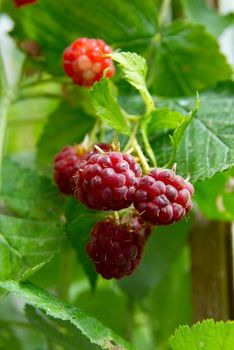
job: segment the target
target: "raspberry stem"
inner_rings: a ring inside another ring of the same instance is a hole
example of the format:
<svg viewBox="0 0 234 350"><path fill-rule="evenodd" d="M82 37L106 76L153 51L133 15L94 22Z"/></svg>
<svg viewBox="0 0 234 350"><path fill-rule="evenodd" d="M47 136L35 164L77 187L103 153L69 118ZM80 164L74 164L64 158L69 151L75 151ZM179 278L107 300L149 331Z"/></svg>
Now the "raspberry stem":
<svg viewBox="0 0 234 350"><path fill-rule="evenodd" d="M136 138L134 138L133 141L133 146L135 151L140 159L142 166L143 169L145 173L148 173L150 171L150 167L149 166L146 158L143 153L139 144Z"/></svg>
<svg viewBox="0 0 234 350"><path fill-rule="evenodd" d="M156 158L150 144L146 133L144 128L141 129L142 138L144 143L145 149L154 167L157 167L157 163Z"/></svg>
<svg viewBox="0 0 234 350"><path fill-rule="evenodd" d="M6 131L7 127L7 120L8 112L11 102L12 98L10 93L6 93L6 95L1 98L0 99L0 175L2 172L2 163L4 148ZM1 178L0 180L0 189L1 187Z"/></svg>

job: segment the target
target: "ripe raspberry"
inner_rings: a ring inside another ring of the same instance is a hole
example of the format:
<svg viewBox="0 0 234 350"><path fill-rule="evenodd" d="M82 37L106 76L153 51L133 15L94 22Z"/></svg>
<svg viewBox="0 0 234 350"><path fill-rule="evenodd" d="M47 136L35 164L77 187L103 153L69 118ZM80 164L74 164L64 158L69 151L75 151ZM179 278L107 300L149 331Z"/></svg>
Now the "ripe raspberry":
<svg viewBox="0 0 234 350"><path fill-rule="evenodd" d="M62 149L56 156L54 160L54 177L60 191L65 194L70 195L68 194L73 194L74 186L74 176L79 167L82 160L85 159L88 153L80 144L75 146L67 146Z"/></svg>
<svg viewBox="0 0 234 350"><path fill-rule="evenodd" d="M19 7L24 6L22 5L32 4L36 2L38 0L13 0L16 6Z"/></svg>
<svg viewBox="0 0 234 350"><path fill-rule="evenodd" d="M194 191L193 185L180 176L175 174L174 171L166 169L153 169L148 175L141 178L138 189L135 194L134 203L135 208L139 211L143 219L150 222L155 225L168 225L180 220L192 210L192 202L191 198Z"/></svg>
<svg viewBox="0 0 234 350"><path fill-rule="evenodd" d="M105 57L106 54L110 54L112 51L111 49L103 40L97 39L80 38L75 41L67 48L65 50L63 56L63 67L66 74L72 78L75 84L76 84L88 87L92 86L95 82L100 80L103 76L104 69L110 68L105 76L109 78L113 76L115 71L113 63L111 58Z"/></svg>
<svg viewBox="0 0 234 350"><path fill-rule="evenodd" d="M132 204L135 192L137 188L141 174L141 168L130 155L117 152L107 152L106 154L94 153L89 156L88 159L82 162L75 177L75 197L89 208L103 210L118 210L129 207Z"/></svg>
<svg viewBox="0 0 234 350"><path fill-rule="evenodd" d="M94 262L97 273L101 274L103 278L108 279L114 278L119 279L125 276L131 275L139 264L141 260L145 243L145 238L139 230L135 231L124 225L117 225L116 223L109 221L102 221L97 223L96 223L91 233L91 238L86 247L86 252L93 261Z"/></svg>

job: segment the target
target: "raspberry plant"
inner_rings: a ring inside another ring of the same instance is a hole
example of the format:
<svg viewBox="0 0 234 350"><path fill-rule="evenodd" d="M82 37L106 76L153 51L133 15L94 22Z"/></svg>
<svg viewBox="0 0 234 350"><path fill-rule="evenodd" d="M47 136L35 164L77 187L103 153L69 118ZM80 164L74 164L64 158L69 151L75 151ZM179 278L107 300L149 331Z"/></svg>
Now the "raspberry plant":
<svg viewBox="0 0 234 350"><path fill-rule="evenodd" d="M233 105L234 87L232 79L233 70L219 47L218 37L233 21L233 14L222 16L202 0L166 1L157 0L133 1L116 0L60 1L56 4L50 0L2 0L0 19L0 289L0 349L64 349L155 350L182 349L232 350L234 341L233 322L221 322L233 319L231 297L220 283L217 288L224 299L222 305L213 300L218 313L208 304L209 313L196 318L197 312L195 275L210 268L204 264L197 273L195 252L199 252L198 261L204 259L203 251L211 252L213 242L206 242L205 248L195 241L202 226L209 227L209 220L216 220L215 231L234 220L233 202L234 130ZM227 256L230 245L224 249L220 242L213 262ZM195 320L208 317L215 319L192 325L193 315ZM222 266L220 277L228 273L227 266ZM206 295L198 303L206 308ZM210 237L215 241L216 231ZM193 291L193 304L191 300L191 287Z"/></svg>

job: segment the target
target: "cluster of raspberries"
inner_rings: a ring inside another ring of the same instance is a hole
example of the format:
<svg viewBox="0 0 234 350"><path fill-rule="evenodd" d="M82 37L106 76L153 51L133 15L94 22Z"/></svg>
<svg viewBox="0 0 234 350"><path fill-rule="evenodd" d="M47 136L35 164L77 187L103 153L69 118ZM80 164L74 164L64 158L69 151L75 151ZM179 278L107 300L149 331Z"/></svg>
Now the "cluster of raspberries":
<svg viewBox="0 0 234 350"><path fill-rule="evenodd" d="M192 184L178 175L172 170L155 168L146 175L142 177L142 171L140 166L131 155L112 150L111 144L99 144L89 152L80 145L74 146L67 146L55 157L54 166L54 177L61 192L65 194L71 194L88 208L105 211L117 211L130 207L134 207L128 217L119 222L109 217L104 221L96 223L91 233L91 237L86 248L86 252L94 262L97 272L107 279L114 278L118 279L131 274L138 265L141 260L145 244L151 232L151 226L169 225L184 218L192 209L192 197L194 190Z"/></svg>
<svg viewBox="0 0 234 350"><path fill-rule="evenodd" d="M26 5L32 4L37 2L37 0L13 0L16 6L19 7Z"/></svg>

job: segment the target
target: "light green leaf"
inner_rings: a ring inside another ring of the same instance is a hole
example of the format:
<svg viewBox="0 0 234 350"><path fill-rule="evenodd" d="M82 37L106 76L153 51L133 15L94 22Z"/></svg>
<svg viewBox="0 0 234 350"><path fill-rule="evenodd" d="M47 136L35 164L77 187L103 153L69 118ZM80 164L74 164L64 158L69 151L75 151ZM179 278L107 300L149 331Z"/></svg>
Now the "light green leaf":
<svg viewBox="0 0 234 350"><path fill-rule="evenodd" d="M107 328L94 318L88 315L80 309L75 307L72 305L65 303L41 289L27 282L25 283L19 283L12 281L0 282L0 286L8 291L16 294L16 295L25 299L27 303L46 312L47 315L61 320L69 322L75 326L89 339L91 343L98 345L104 350L134 350L135 348L128 343L108 328Z"/></svg>
<svg viewBox="0 0 234 350"><path fill-rule="evenodd" d="M185 133L187 128L189 126L196 115L200 105L200 100L198 95L197 94L197 99L196 108L192 111L190 112L188 116L182 119L177 127L174 131L172 135L170 135L170 139L173 146L173 150L170 162L168 164L172 166L175 159L178 148Z"/></svg>
<svg viewBox="0 0 234 350"><path fill-rule="evenodd" d="M211 220L234 221L234 167L229 171L217 174L210 179L204 182L197 182L195 188L195 199L199 207L199 208L206 217Z"/></svg>
<svg viewBox="0 0 234 350"><path fill-rule="evenodd" d="M219 50L218 44L214 38L199 25L192 24L182 20L173 22L163 29L161 33L156 36L154 42L153 51L150 57L150 86L153 92L161 96L178 96L191 95L201 91L215 84L219 81L228 80L232 75L232 71L225 58Z"/></svg>
<svg viewBox="0 0 234 350"><path fill-rule="evenodd" d="M79 37L101 38L114 47L141 50L147 48L148 45L157 28L157 20L156 9L152 0L145 0L144 2L137 0L128 1L122 0L90 0L86 2L82 0L73 0L72 6L67 6L67 0L59 0L59 6L56 6L49 0L39 1L32 6L26 6L19 11L16 11L14 6L8 1L3 2L5 7L17 24L16 29L16 34L24 39L28 37L37 41L42 48L46 58L45 62L47 67L57 73L62 71L61 62L60 58L65 48L73 41Z"/></svg>
<svg viewBox="0 0 234 350"><path fill-rule="evenodd" d="M73 199L71 199L68 203L66 210L67 221L66 230L68 236L71 242L77 253L80 262L89 279L92 288L94 288L96 283L97 278L97 274L95 270L92 262L85 252L86 245L90 237L90 233L95 223L103 219L107 213L90 210L85 207L80 203Z"/></svg>
<svg viewBox="0 0 234 350"><path fill-rule="evenodd" d="M116 130L124 134L131 134L131 130L125 117L115 98L113 96L110 88L110 84L107 79L103 78L100 82L94 84L93 88L90 91L91 100L94 107L98 116L105 121L108 125L112 127Z"/></svg>
<svg viewBox="0 0 234 350"><path fill-rule="evenodd" d="M148 135L153 135L156 131L164 129L176 129L180 123L186 120L187 118L186 116L177 111L170 110L170 109L166 107L164 108L158 108L152 112L147 120L147 131Z"/></svg>
<svg viewBox="0 0 234 350"><path fill-rule="evenodd" d="M48 171L49 169L52 176L52 167L54 156L66 145L78 143L82 142L84 137L86 133L90 131L94 123L94 119L91 117L80 108L75 105L71 105L67 102L62 102L59 106L49 117L38 143L37 154L37 160L40 166L47 168Z"/></svg>
<svg viewBox="0 0 234 350"><path fill-rule="evenodd" d="M230 322L215 322L212 320L206 320L201 323L197 323L190 328L187 326L182 326L177 329L174 335L170 340L170 344L173 350L199 350L203 349L208 350L232 350L234 342L234 322L228 321Z"/></svg>
<svg viewBox="0 0 234 350"><path fill-rule="evenodd" d="M145 102L147 107L147 111L149 112L154 109L154 103L146 85L146 76L148 68L147 64L145 59L135 53L127 52L114 52L112 55L113 60L119 63L124 75L124 78L133 86L140 92Z"/></svg>
<svg viewBox="0 0 234 350"><path fill-rule="evenodd" d="M186 16L190 21L204 25L209 32L215 36L219 36L229 26L234 24L234 14L230 13L223 15L219 14L216 10L207 4L205 0L184 0L185 12Z"/></svg>
<svg viewBox="0 0 234 350"><path fill-rule="evenodd" d="M25 312L26 316L29 321L36 329L40 331L49 339L55 344L60 345L63 349L70 350L93 350L98 349L92 345L82 334L77 328L70 323L56 319L52 317L47 316L45 312L37 309L29 305L25 305Z"/></svg>

